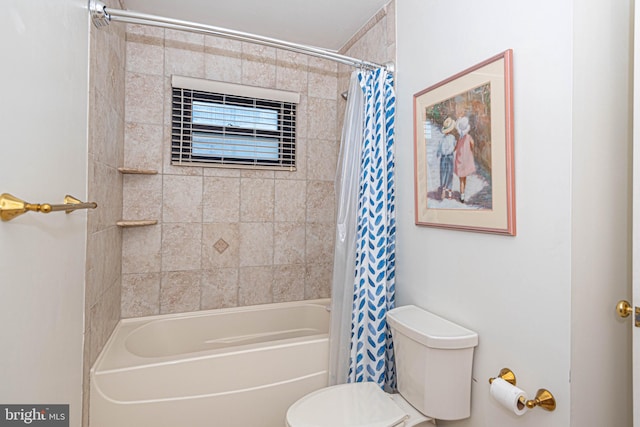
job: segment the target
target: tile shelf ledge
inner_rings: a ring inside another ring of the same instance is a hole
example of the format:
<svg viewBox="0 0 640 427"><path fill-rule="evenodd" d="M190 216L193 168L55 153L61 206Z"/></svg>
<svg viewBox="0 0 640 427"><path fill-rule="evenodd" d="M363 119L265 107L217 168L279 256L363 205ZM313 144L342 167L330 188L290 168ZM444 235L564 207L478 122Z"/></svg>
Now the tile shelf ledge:
<svg viewBox="0 0 640 427"><path fill-rule="evenodd" d="M117 227L128 228L135 227L148 226L155 225L159 222L156 220L120 220L116 222Z"/></svg>
<svg viewBox="0 0 640 427"><path fill-rule="evenodd" d="M148 226L155 225L159 222L156 220L125 220L123 219L116 222L117 227L126 228ZM119 167L118 171L123 174L153 175L157 174L159 172L157 170L123 167Z"/></svg>
<svg viewBox="0 0 640 427"><path fill-rule="evenodd" d="M154 175L158 173L158 171L156 170L147 169L133 168L124 167L120 167L119 166L118 171L123 174L135 174L150 175Z"/></svg>

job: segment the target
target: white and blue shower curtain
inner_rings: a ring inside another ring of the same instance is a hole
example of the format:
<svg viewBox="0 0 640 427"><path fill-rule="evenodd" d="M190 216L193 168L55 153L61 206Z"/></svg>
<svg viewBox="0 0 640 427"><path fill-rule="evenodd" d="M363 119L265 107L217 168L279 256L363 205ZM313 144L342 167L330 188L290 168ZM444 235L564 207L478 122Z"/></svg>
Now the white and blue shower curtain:
<svg viewBox="0 0 640 427"><path fill-rule="evenodd" d="M395 217L394 142L395 96L392 74L381 68L374 70L360 70L354 73L349 94L350 102L347 111L343 133L338 176L336 180L338 199L338 219L336 239L336 265L332 293L332 339L335 344L331 350L330 383L374 381L381 387L391 390L395 388L395 371L393 349L385 314L395 305ZM362 105L360 113L353 103ZM339 353L348 352L347 359ZM346 123L351 119L356 123Z"/></svg>

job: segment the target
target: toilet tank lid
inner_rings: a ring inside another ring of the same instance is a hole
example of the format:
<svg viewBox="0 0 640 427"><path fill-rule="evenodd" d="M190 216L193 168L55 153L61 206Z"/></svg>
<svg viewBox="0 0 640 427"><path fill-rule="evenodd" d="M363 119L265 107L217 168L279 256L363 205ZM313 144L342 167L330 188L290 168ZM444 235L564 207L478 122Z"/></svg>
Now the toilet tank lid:
<svg viewBox="0 0 640 427"><path fill-rule="evenodd" d="M413 305L409 305L392 309L387 314L387 321L392 328L412 339L430 348L445 349L460 349L474 347L478 345L478 334L439 316Z"/></svg>

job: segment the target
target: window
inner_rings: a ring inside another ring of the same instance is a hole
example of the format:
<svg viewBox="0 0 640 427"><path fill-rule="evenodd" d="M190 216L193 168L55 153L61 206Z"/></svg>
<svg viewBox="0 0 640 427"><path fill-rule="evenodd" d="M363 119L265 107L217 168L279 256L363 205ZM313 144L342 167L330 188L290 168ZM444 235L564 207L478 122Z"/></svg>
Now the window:
<svg viewBox="0 0 640 427"><path fill-rule="evenodd" d="M172 76L172 164L181 165L245 167L295 170L295 136L296 108L300 96L295 93L183 77Z"/></svg>

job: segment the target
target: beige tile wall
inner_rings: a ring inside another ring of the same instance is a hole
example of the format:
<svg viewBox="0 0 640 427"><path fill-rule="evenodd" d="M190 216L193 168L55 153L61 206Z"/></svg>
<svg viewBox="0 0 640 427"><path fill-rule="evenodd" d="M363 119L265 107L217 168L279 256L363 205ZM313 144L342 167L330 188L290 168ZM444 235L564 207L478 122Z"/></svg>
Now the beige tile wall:
<svg viewBox="0 0 640 427"><path fill-rule="evenodd" d="M343 54L381 64L396 61L396 23L395 0L392 0L382 9L366 24L352 38L339 52ZM352 71L352 68L343 65L339 65L338 76L338 83L340 93L347 90L349 86L349 78ZM342 127L344 108L339 110L338 125Z"/></svg>
<svg viewBox="0 0 640 427"><path fill-rule="evenodd" d="M123 230L122 273L122 317L129 317L325 297L329 296L333 259L334 219L334 179L338 148L338 109L344 108L344 101L338 101L338 69L335 63L285 51L203 35L131 25L126 33L125 134L124 162L126 166L159 170L157 175L124 175L123 218L128 219L158 219L158 225ZM302 100L297 108L297 171L261 171L171 166L170 161L170 76L174 74L299 92Z"/></svg>
<svg viewBox="0 0 640 427"><path fill-rule="evenodd" d="M88 211L88 231L85 294L85 324L83 378L83 426L88 426L89 371L120 318L122 232L115 224L122 214L122 177L116 168L122 165L124 153L124 118L125 34L124 27L120 25L112 25L98 29L92 26L90 32L90 67L89 90L88 199L98 203L98 209ZM118 0L106 1L108 7L121 8Z"/></svg>

